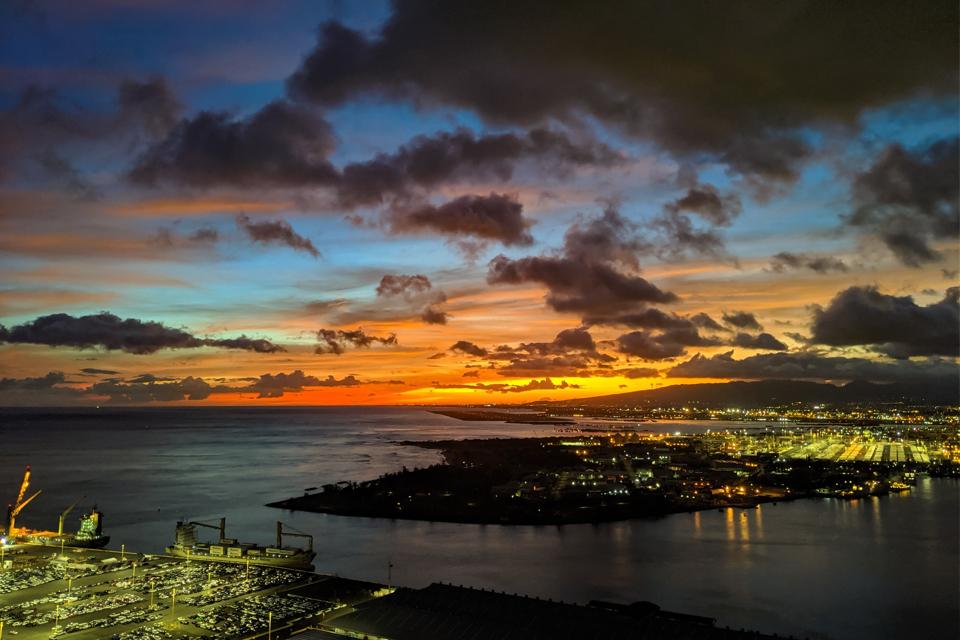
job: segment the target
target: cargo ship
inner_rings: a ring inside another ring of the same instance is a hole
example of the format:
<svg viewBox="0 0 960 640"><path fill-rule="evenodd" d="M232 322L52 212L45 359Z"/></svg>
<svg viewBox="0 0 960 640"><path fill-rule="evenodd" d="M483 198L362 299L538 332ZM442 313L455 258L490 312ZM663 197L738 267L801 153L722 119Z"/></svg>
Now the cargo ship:
<svg viewBox="0 0 960 640"><path fill-rule="evenodd" d="M103 548L111 539L102 532L103 514L94 506L91 512L82 516L79 530L75 533L64 533L65 519L78 504L79 499L60 513L57 532L36 530L16 526L17 519L26 506L41 494L41 489L28 496L31 474L31 467L27 465L17 497L14 502L8 504L7 517L7 524L4 537L8 542L16 542L89 548Z"/></svg>
<svg viewBox="0 0 960 640"><path fill-rule="evenodd" d="M313 549L313 536L299 532L285 531L283 523L277 521L276 532L276 544L272 547L263 547L254 543L239 542L235 539L226 537L226 518L221 518L218 525L200 522L177 521L174 544L166 548L167 553L174 556L196 560L248 564L309 570L313 568L312 561L315 556ZM220 532L216 544L198 541L197 526L216 529ZM306 538L308 543L307 549L283 546L284 536Z"/></svg>
<svg viewBox="0 0 960 640"><path fill-rule="evenodd" d="M68 547L91 548L103 548L109 543L110 537L103 534L102 528L103 520L103 514L94 506L90 513L85 514L81 517L80 526L77 532L72 534L63 532L63 521L64 515L61 515L60 523L57 533L49 532L29 532L25 537L27 541L47 545L62 545Z"/></svg>

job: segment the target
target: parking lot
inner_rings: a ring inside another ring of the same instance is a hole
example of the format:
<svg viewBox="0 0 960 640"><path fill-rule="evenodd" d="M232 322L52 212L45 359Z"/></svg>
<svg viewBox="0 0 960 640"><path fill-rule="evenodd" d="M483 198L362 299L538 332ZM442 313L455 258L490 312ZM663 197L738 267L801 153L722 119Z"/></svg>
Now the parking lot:
<svg viewBox="0 0 960 640"><path fill-rule="evenodd" d="M346 609L345 605L289 592L328 580L326 576L294 570L253 565L206 562L166 557L86 549L65 549L28 545L4 548L4 566L0 567L0 618L3 622L3 638L86 640L113 638L121 640L159 640L197 638L223 639L265 637L268 630L275 639Z"/></svg>

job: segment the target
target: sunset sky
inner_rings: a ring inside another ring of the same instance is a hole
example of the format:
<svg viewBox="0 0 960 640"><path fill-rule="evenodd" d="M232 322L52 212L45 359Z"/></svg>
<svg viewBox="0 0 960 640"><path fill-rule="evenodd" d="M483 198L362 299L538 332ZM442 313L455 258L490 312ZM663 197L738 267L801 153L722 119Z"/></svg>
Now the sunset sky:
<svg viewBox="0 0 960 640"><path fill-rule="evenodd" d="M956 2L557 2L191 2L148 0L3 2L0 21L0 405L509 403L592 396L675 384L737 379L918 381L956 375L958 335L958 11Z"/></svg>

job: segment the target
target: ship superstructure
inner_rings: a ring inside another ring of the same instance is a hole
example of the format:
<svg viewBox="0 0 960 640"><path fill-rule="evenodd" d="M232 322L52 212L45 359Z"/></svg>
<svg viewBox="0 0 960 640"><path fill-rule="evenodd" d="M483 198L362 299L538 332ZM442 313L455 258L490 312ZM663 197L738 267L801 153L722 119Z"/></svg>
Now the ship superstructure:
<svg viewBox="0 0 960 640"><path fill-rule="evenodd" d="M285 530L283 522L276 522L276 545L271 547L263 547L254 543L240 542L236 539L226 537L226 519L221 517L218 525L193 521L177 521L174 544L166 548L166 552L174 556L198 560L241 563L302 569L312 569L312 561L316 554L313 550L313 536L290 530ZM219 536L216 543L203 542L198 539L197 526L219 530ZM298 537L307 539L307 549L283 546L283 537Z"/></svg>

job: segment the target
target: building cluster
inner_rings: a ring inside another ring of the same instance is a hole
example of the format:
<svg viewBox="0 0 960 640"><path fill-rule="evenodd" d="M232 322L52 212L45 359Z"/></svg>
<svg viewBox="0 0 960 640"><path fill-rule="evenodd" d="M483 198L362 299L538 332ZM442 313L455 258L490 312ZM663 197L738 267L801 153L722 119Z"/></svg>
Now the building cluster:
<svg viewBox="0 0 960 640"><path fill-rule="evenodd" d="M580 463L559 468L540 470L493 489L497 496L530 501L615 500L644 493L660 496L678 506L696 507L729 505L750 506L754 503L813 494L840 497L852 497L910 489L917 473L956 474L960 468L960 444L955 427L905 427L901 425L874 427L833 425L822 427L786 427L708 430L698 434L660 433L627 430L607 431L585 428L575 437L545 441L545 446L562 448L574 454Z"/></svg>

